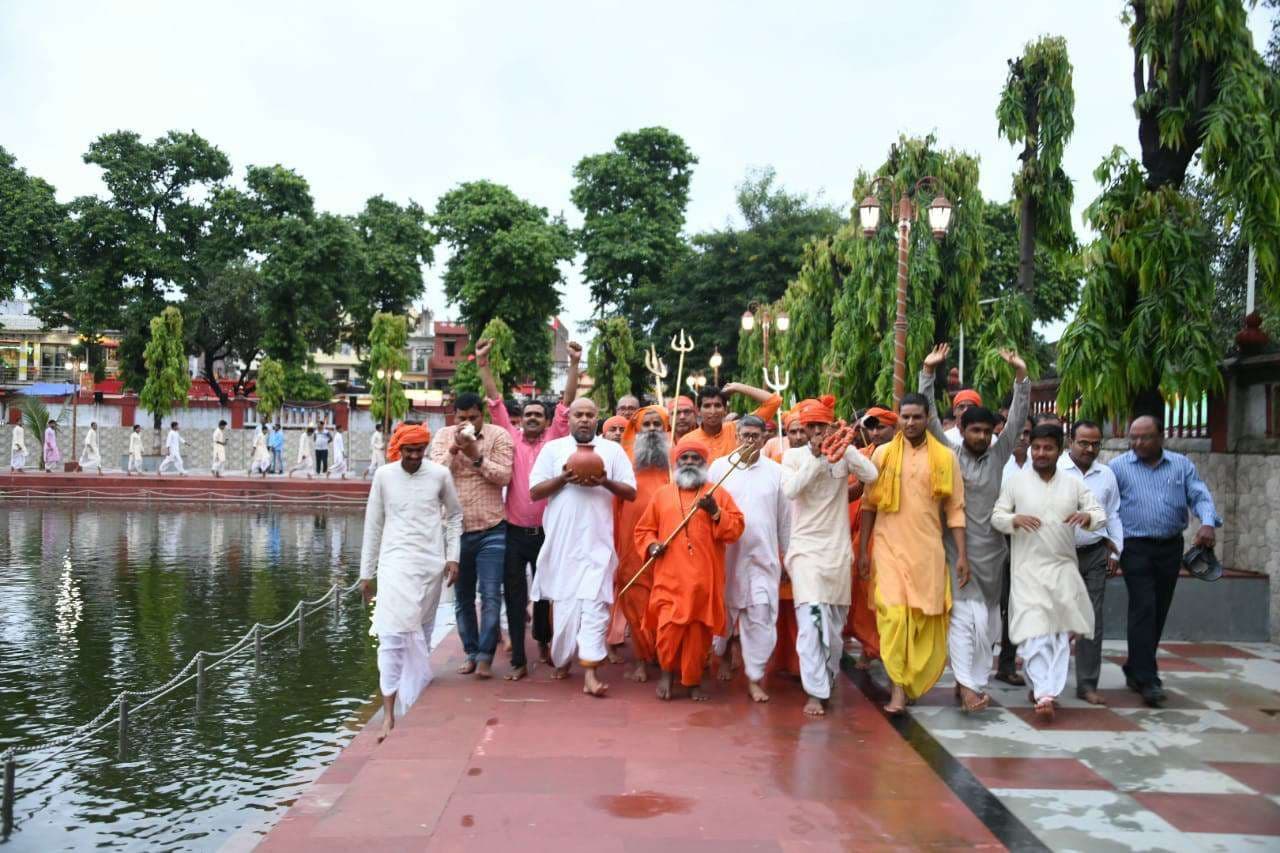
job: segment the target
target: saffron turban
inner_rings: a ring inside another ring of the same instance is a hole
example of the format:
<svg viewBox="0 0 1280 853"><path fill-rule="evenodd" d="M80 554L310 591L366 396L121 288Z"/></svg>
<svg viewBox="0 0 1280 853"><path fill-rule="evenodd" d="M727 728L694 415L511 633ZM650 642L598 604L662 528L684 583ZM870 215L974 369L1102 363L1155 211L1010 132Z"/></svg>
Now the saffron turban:
<svg viewBox="0 0 1280 853"><path fill-rule="evenodd" d="M982 400L978 392L972 389L965 389L960 391L953 397L952 402L953 406L965 403L978 406L982 406Z"/></svg>
<svg viewBox="0 0 1280 853"><path fill-rule="evenodd" d="M681 456L687 452L693 452L702 457L705 463L710 462L710 450L707 444L700 440L690 437L685 437L677 445L675 449L675 459L678 461Z"/></svg>
<svg viewBox="0 0 1280 853"><path fill-rule="evenodd" d="M628 424L628 420L622 416L614 415L605 420L602 428L602 432L608 431L612 427L622 427L624 430Z"/></svg>
<svg viewBox="0 0 1280 853"><path fill-rule="evenodd" d="M799 417L801 424L806 425L817 423L834 423L836 419L834 410L836 399L831 395L824 395L820 398L803 401L798 407L800 410Z"/></svg>
<svg viewBox="0 0 1280 853"><path fill-rule="evenodd" d="M431 436L430 430L424 424L401 424L394 432L387 446L386 458L389 463L401 459L401 447L406 446L426 446L430 444Z"/></svg>
<svg viewBox="0 0 1280 853"><path fill-rule="evenodd" d="M640 408L632 417L626 427L621 443L630 455L637 436L641 430L643 420L648 413L656 413L661 419L663 432L668 432L670 428L670 418L665 406L651 405Z"/></svg>
<svg viewBox="0 0 1280 853"><path fill-rule="evenodd" d="M866 412L864 418L869 418L874 417L883 424L890 425L896 425L899 421L899 415L896 413L881 407L871 407Z"/></svg>

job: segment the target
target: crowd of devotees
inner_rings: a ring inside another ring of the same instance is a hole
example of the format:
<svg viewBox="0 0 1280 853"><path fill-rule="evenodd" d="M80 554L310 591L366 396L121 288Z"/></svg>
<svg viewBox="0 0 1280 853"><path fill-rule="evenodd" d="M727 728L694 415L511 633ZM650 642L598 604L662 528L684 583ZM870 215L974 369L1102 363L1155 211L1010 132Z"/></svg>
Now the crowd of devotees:
<svg viewBox="0 0 1280 853"><path fill-rule="evenodd" d="M486 394L457 396L454 422L432 435L424 424L407 422L393 429L374 475L366 513L360 575L372 612L386 735L430 680L429 646L443 587L454 587L463 676L517 680L527 677L526 626L554 680L568 680L576 660L586 694L606 698L608 666L639 682L655 679L657 699L707 701L710 675L728 681L740 665L752 700L768 702L771 679L799 678L809 717L828 715L842 654L856 644L860 669L880 661L893 687L885 711L896 715L936 684L949 661L962 709L979 714L988 706L990 679L1028 687L1037 715L1052 721L1075 648L1077 696L1099 706L1103 597L1107 577L1122 574L1128 591L1126 681L1153 708L1165 704L1156 653L1180 570L1189 512L1202 521L1194 546L1211 550L1220 521L1209 491L1186 456L1163 449L1163 424L1141 416L1127 426L1130 450L1103 464L1101 426L1082 419L1067 426L1051 412L1029 418L1030 378L1017 353L999 353L1017 376L1006 406L988 406L973 389L955 389L944 419L935 404L934 377L949 356L946 344L934 348L920 368L918 392L904 395L895 409L873 404L838 422L835 398L805 399L783 413L778 395L737 382L651 406L625 396L607 419L590 399L575 397L581 348L573 343L565 392L555 404L533 399L514 409L504 403L488 365L490 341L479 342L476 359ZM742 418L728 413L735 394L758 406ZM509 650L509 669L494 671L498 649Z"/></svg>

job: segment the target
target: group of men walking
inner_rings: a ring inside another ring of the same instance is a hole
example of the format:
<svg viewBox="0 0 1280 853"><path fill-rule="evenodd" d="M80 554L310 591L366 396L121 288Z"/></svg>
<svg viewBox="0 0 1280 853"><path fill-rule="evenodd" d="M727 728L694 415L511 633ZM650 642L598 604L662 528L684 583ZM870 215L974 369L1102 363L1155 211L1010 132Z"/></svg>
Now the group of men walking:
<svg viewBox="0 0 1280 853"><path fill-rule="evenodd" d="M1153 707L1165 701L1154 656L1177 578L1188 508L1204 522L1195 541L1211 548L1218 519L1211 497L1186 457L1162 449L1160 423L1142 416L1129 427L1131 451L1102 466L1100 427L1085 420L1072 424L1068 453L1062 423L1051 415L1029 420L1030 384L1023 361L1012 351L1000 354L1016 375L1008 413L988 410L973 390L956 395L957 432L944 432L933 397L933 375L949 353L941 344L925 360L918 393L905 395L896 411L872 406L849 426L838 420L833 397L800 401L781 417L781 435L768 437L782 400L766 391L735 383L663 406L624 397L603 425L595 402L575 398L580 347L571 344L568 385L558 405L527 401L514 424L488 368L489 341L480 341L475 356L487 397L464 394L456 398L456 422L431 436L423 425L402 425L387 442L387 463L373 478L360 576L370 597L379 578L374 619L388 731L428 679L425 651L442 585L456 582L456 616L465 657L458 672L492 678L505 604L513 681L529 675L524 633L531 598L534 638L555 679L567 679L576 658L589 696L607 695L602 672L629 633L634 657L625 677L645 682L656 669L658 698L706 700L708 671L730 680L738 649L751 699L768 702L768 672L793 669L804 688L808 716L827 714L847 637L859 640L864 668L879 658L893 687L886 709L896 714L936 684L950 659L959 703L971 713L986 709L995 648L1001 649L996 678L1030 687L1037 714L1050 719L1065 687L1073 638L1077 646L1077 695L1097 705L1105 578L1123 571L1130 596L1128 682ZM759 407L736 421L726 414L732 394L744 394ZM432 559L403 564L405 549L429 551Z"/></svg>

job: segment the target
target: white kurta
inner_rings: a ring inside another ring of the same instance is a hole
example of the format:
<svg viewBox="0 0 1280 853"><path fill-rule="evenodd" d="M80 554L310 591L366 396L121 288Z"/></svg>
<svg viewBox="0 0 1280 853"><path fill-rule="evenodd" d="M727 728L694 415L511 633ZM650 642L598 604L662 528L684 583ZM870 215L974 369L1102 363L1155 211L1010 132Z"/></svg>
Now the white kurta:
<svg viewBox="0 0 1280 853"><path fill-rule="evenodd" d="M1063 521L1074 512L1085 512L1091 517L1090 530L1097 530L1105 524L1105 514L1095 497L1082 481L1055 469L1053 478L1046 481L1029 465L1004 481L992 515L992 526L1011 536L1012 545L1009 617L1009 636L1014 643L1021 643L1032 637L1065 632L1092 635L1094 627L1093 608L1084 582L1079 572L1075 544L1075 529ZM1029 515L1039 519L1042 525L1035 532L1012 528L1014 515Z"/></svg>
<svg viewBox="0 0 1280 853"><path fill-rule="evenodd" d="M23 427L19 424L15 424L13 428L11 440L11 469L21 469L25 464L26 453L25 442L25 433Z"/></svg>
<svg viewBox="0 0 1280 853"><path fill-rule="evenodd" d="M211 469L215 471L221 471L225 465L226 459L226 439L224 430L219 427L214 430L212 436L212 444Z"/></svg>
<svg viewBox="0 0 1280 853"><path fill-rule="evenodd" d="M873 483L878 475L875 465L857 449L850 445L841 461L832 464L824 457L815 457L807 445L789 449L783 457L783 489L791 502L790 542L786 554L786 568L792 582L793 598L796 603L824 603L847 607L851 602L852 548L848 510L848 478L851 474L864 483Z"/></svg>
<svg viewBox="0 0 1280 853"><path fill-rule="evenodd" d="M96 429L90 428L86 433L83 450L81 454L80 463L83 468L97 467L101 470L101 460L98 433Z"/></svg>
<svg viewBox="0 0 1280 853"><path fill-rule="evenodd" d="M255 433L250 468L250 472L265 472L271 467L271 456L267 441L267 435L259 430Z"/></svg>
<svg viewBox="0 0 1280 853"><path fill-rule="evenodd" d="M345 441L342 433L335 430L332 437L331 449L332 461L330 468L330 473L345 473L347 469L346 455L345 450Z"/></svg>
<svg viewBox="0 0 1280 853"><path fill-rule="evenodd" d="M781 555L788 547L790 536L790 502L783 490L783 471L781 465L761 456L750 468L736 470L726 479L722 488L729 493L743 514L745 522L744 532L737 541L727 544L725 551L725 604L730 611L756 604L770 605L776 612L781 575ZM725 457L711 463L708 474L709 483L717 483L731 466Z"/></svg>
<svg viewBox="0 0 1280 853"><path fill-rule="evenodd" d="M171 429L166 438L166 455L157 470L162 471L171 465L180 473L184 472L183 460L181 454L181 448L185 441L177 430Z"/></svg>
<svg viewBox="0 0 1280 853"><path fill-rule="evenodd" d="M300 465L313 462L314 454L315 442L314 435L310 436L304 433L300 436L296 460L296 464Z"/></svg>
<svg viewBox="0 0 1280 853"><path fill-rule="evenodd" d="M419 470L410 476L400 464L382 466L375 474L368 499L362 545L360 578L365 579L378 578L373 630L379 634L420 631L428 615L434 615L433 599L438 602L445 563L459 560L462 524L462 509L447 468L424 460Z"/></svg>
<svg viewBox="0 0 1280 853"><path fill-rule="evenodd" d="M548 499L544 516L545 542L539 554L530 596L533 600L565 601L573 599L612 602L614 573L618 563L614 537L615 496L605 488L569 484ZM578 445L572 435L547 442L539 452L529 476L530 488L558 476ZM602 457L608 479L635 487L635 477L631 462L620 444L597 439L594 443L595 452Z"/></svg>
<svg viewBox="0 0 1280 853"><path fill-rule="evenodd" d="M136 432L131 432L129 439L128 453L129 455L128 470L142 470L143 451L142 438L140 433Z"/></svg>

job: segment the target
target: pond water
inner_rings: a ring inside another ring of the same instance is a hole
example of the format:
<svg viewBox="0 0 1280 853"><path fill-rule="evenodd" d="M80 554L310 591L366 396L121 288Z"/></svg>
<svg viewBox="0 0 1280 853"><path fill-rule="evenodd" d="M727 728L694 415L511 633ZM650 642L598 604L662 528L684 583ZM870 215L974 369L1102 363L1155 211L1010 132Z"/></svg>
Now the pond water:
<svg viewBox="0 0 1280 853"><path fill-rule="evenodd" d="M362 513L200 510L6 503L0 511L0 749L46 741L88 722L123 689L149 690L169 680L197 651L226 649L256 623L282 620L300 598L319 598L334 582L347 586L358 576ZM375 709L376 659L366 611L355 593L346 598L336 619L331 608L308 618L303 649L298 649L296 627L265 642L262 670L255 671L252 651L209 673L205 706L197 713L193 683L130 718L130 753L119 763L114 726L31 770L40 753L19 763L15 832L5 851L105 848L216 850L230 839L261 833L337 753Z"/></svg>

